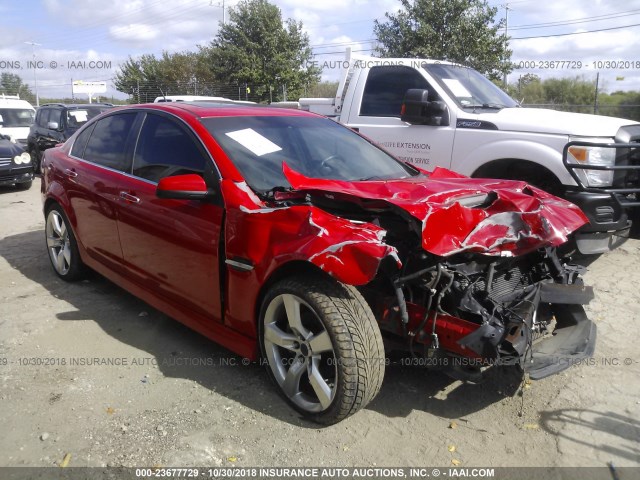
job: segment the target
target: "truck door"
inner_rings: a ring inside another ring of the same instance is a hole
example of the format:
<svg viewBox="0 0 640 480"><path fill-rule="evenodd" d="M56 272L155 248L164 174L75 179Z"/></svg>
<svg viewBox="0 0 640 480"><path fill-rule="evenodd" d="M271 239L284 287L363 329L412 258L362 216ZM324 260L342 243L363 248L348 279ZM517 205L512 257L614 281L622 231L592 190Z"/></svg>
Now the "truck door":
<svg viewBox="0 0 640 480"><path fill-rule="evenodd" d="M429 89L429 100L441 100L436 90L418 70L407 66L398 65L375 66L360 75L349 110L347 123L349 127L356 128L363 134L402 160L408 161L421 168L431 170L436 166L450 167L455 130L455 118L451 119L450 125L443 126L427 125L411 125L400 120L403 99L407 89Z"/></svg>

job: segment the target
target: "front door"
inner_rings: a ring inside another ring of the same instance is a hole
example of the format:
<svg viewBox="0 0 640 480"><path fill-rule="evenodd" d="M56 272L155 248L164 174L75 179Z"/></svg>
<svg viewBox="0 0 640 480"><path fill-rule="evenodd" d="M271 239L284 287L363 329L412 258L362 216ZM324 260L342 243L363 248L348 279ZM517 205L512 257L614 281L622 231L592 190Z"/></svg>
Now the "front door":
<svg viewBox="0 0 640 480"><path fill-rule="evenodd" d="M223 207L206 201L160 199L155 194L157 183L162 177L190 173L203 174L206 165L212 161L201 144L187 126L175 118L159 113L147 113L141 129L134 155L132 176L126 177L119 193L118 226L127 276L137 283L174 303L180 304L208 318L220 321L222 317L221 308L219 270L219 255L223 216Z"/></svg>

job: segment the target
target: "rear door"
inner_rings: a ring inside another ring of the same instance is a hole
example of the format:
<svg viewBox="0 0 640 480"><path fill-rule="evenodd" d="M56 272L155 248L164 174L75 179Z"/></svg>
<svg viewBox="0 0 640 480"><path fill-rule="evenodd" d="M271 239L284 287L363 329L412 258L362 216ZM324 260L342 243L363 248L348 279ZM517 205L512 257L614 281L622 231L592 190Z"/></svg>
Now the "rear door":
<svg viewBox="0 0 640 480"><path fill-rule="evenodd" d="M65 188L77 221L77 236L91 257L115 271L122 273L122 255L117 223L117 206L120 199L119 193L122 189L122 180L131 168L133 149L137 135L137 112L124 112L105 117L84 130L75 140L71 150L71 161L59 172L65 183Z"/></svg>
<svg viewBox="0 0 640 480"><path fill-rule="evenodd" d="M127 276L145 288L154 290L157 295L186 307L209 319L220 321L222 317L220 296L219 259L223 212L223 206L201 201L161 199L155 195L157 183L162 177L191 173L203 175L206 168L213 172L213 163L203 145L187 125L173 116L157 112L147 112L145 116L135 150L132 175L125 178L119 190L118 226Z"/></svg>

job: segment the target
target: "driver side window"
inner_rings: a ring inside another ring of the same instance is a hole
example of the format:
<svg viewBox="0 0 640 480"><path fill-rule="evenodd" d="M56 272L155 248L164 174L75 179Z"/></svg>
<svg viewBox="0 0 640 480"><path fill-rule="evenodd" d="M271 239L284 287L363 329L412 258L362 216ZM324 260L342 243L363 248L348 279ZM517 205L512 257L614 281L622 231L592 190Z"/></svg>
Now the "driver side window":
<svg viewBox="0 0 640 480"><path fill-rule="evenodd" d="M370 69L364 89L360 112L360 116L395 117L400 117L402 104L407 89L427 89L431 92L430 97L435 93L426 80L413 68L405 66L377 66Z"/></svg>
<svg viewBox="0 0 640 480"><path fill-rule="evenodd" d="M207 158L202 152L195 140L184 128L172 120L160 115L148 113L142 127L134 156L133 169L133 175L157 183L162 177L193 173L203 175Z"/></svg>

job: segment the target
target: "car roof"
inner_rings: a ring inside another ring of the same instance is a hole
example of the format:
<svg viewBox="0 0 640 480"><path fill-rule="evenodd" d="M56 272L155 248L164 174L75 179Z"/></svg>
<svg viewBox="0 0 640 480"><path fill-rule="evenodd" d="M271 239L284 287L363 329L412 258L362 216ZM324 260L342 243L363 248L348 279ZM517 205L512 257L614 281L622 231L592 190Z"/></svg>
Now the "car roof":
<svg viewBox="0 0 640 480"><path fill-rule="evenodd" d="M47 103L40 106L39 108L46 107L57 107L69 109L74 109L94 107L112 107L115 105L108 103L102 103L80 104L73 104L57 103Z"/></svg>
<svg viewBox="0 0 640 480"><path fill-rule="evenodd" d="M277 117L292 116L318 117L318 115L300 110L271 107L267 105L250 105L209 102L161 102L154 103L134 105L123 107L124 109L133 108L143 108L164 111L179 114L187 113L199 118L223 117L244 116L279 116Z"/></svg>

